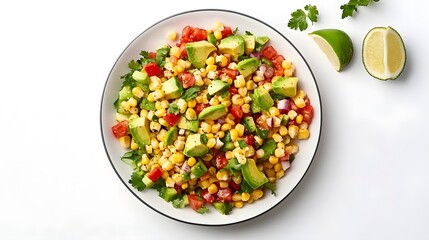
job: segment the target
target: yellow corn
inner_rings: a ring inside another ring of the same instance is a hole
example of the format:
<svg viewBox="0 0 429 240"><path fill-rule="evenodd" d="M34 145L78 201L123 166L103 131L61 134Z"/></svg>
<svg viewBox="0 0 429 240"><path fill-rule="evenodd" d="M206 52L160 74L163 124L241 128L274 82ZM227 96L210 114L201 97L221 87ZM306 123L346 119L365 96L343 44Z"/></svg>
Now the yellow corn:
<svg viewBox="0 0 429 240"><path fill-rule="evenodd" d="M177 57L178 59L180 56L180 48L176 46L172 47L170 49L170 55L173 56Z"/></svg>
<svg viewBox="0 0 429 240"><path fill-rule="evenodd" d="M139 110L137 107L131 107L129 111L130 113L137 116L137 114Z"/></svg>
<svg viewBox="0 0 429 240"><path fill-rule="evenodd" d="M257 83L258 82L260 82L264 80L264 77L258 76L256 74L253 78L253 81Z"/></svg>
<svg viewBox="0 0 429 240"><path fill-rule="evenodd" d="M234 207L237 208L242 208L244 205L245 204L241 201L236 201L238 202L234 202Z"/></svg>
<svg viewBox="0 0 429 240"><path fill-rule="evenodd" d="M283 60L282 63L282 67L285 69L289 69L291 66L291 62L287 60Z"/></svg>
<svg viewBox="0 0 429 240"><path fill-rule="evenodd" d="M269 110L270 115L272 116L276 116L280 115L280 112L278 108L276 107L271 107Z"/></svg>
<svg viewBox="0 0 429 240"><path fill-rule="evenodd" d="M241 108L244 114L245 113L249 113L251 109L250 105L247 103L246 103L242 105Z"/></svg>
<svg viewBox="0 0 429 240"><path fill-rule="evenodd" d="M222 125L221 128L222 131L226 131L231 129L231 125L228 123L226 123Z"/></svg>
<svg viewBox="0 0 429 240"><path fill-rule="evenodd" d="M139 87L135 87L132 89L132 93L135 97L139 98L143 97L144 93L142 89Z"/></svg>
<svg viewBox="0 0 429 240"><path fill-rule="evenodd" d="M206 70L208 73L208 75L211 71L212 72L216 71L217 68L216 65L212 64L213 65L207 65Z"/></svg>
<svg viewBox="0 0 429 240"><path fill-rule="evenodd" d="M210 125L203 121L202 123L201 121L201 129L204 131L202 132L209 133L210 133L211 129L211 125Z"/></svg>
<svg viewBox="0 0 429 240"><path fill-rule="evenodd" d="M247 90L254 90L257 86L254 81L250 80L246 82L246 86Z"/></svg>
<svg viewBox="0 0 429 240"><path fill-rule="evenodd" d="M214 65L215 63L215 58L212 56L211 56L207 58L205 62L207 66L208 65Z"/></svg>
<svg viewBox="0 0 429 240"><path fill-rule="evenodd" d="M215 138L211 138L209 139L208 140L206 146L209 148L213 148L214 147L216 143L216 139Z"/></svg>
<svg viewBox="0 0 429 240"><path fill-rule="evenodd" d="M184 160L184 154L181 152L176 152L170 156L169 159L171 162L176 163L182 163Z"/></svg>
<svg viewBox="0 0 429 240"><path fill-rule="evenodd" d="M168 161L165 161L162 165L162 169L166 171L170 171L173 167L173 166L172 162Z"/></svg>
<svg viewBox="0 0 429 240"><path fill-rule="evenodd" d="M140 146L136 143L135 143L133 139L131 139L131 143L130 146L132 150L137 150L139 147Z"/></svg>
<svg viewBox="0 0 429 240"><path fill-rule="evenodd" d="M157 76L153 76L151 77L150 78L149 90L151 91L154 91L158 89L161 89L161 82L160 78L156 77Z"/></svg>
<svg viewBox="0 0 429 240"><path fill-rule="evenodd" d="M234 86L237 88L241 88L246 87L246 82L243 76L244 75L238 75L236 78L235 82L234 80Z"/></svg>
<svg viewBox="0 0 429 240"><path fill-rule="evenodd" d="M159 141L158 143L157 139L153 138L154 139L151 139L150 143L152 147L152 149L158 149L159 147Z"/></svg>
<svg viewBox="0 0 429 240"><path fill-rule="evenodd" d="M184 72L185 68L180 65L177 65L173 67L173 76L176 76L181 73Z"/></svg>
<svg viewBox="0 0 429 240"><path fill-rule="evenodd" d="M225 135L224 131L218 131L215 136L219 138L220 139L224 137ZM213 128L212 129L213 131Z"/></svg>
<svg viewBox="0 0 429 240"><path fill-rule="evenodd" d="M275 175L277 179L278 179L282 178L285 174L284 170L279 170L281 171L278 171Z"/></svg>
<svg viewBox="0 0 429 240"><path fill-rule="evenodd" d="M255 200L260 199L263 195L263 191L260 189L256 189L254 190L253 190L251 194L253 199Z"/></svg>
<svg viewBox="0 0 429 240"><path fill-rule="evenodd" d="M159 122L152 121L150 124L150 130L154 132L158 132L161 128L161 124L157 123Z"/></svg>
<svg viewBox="0 0 429 240"><path fill-rule="evenodd" d="M221 31L217 30L216 29L213 33L216 39L218 40L222 39L222 35Z"/></svg>
<svg viewBox="0 0 429 240"><path fill-rule="evenodd" d="M275 142L279 143L277 142L282 142L283 140L282 135L281 137L278 133L274 133L272 136L272 138Z"/></svg>
<svg viewBox="0 0 429 240"><path fill-rule="evenodd" d="M130 148L131 144L131 138L127 135L125 136L123 136L119 138L120 145L124 148L126 149Z"/></svg>
<svg viewBox="0 0 429 240"><path fill-rule="evenodd" d="M149 163L150 161L150 160L147 155L148 154L142 154L141 163L141 164L145 165Z"/></svg>
<svg viewBox="0 0 429 240"><path fill-rule="evenodd" d="M153 99L158 100L164 97L165 96L165 92L162 90L158 89L151 93L152 95L153 93Z"/></svg>
<svg viewBox="0 0 429 240"><path fill-rule="evenodd" d="M216 63L218 63L221 67L225 67L227 65L228 61L227 57L226 57L223 55L218 55L216 58Z"/></svg>
<svg viewBox="0 0 429 240"><path fill-rule="evenodd" d="M274 153L275 157L280 158L285 156L284 149L276 148L275 152ZM274 163L270 161L271 163L276 164Z"/></svg>
<svg viewBox="0 0 429 240"><path fill-rule="evenodd" d="M212 183L207 189L210 194L214 194L218 192L218 188L216 184Z"/></svg>
<svg viewBox="0 0 429 240"><path fill-rule="evenodd" d="M166 113L166 109L162 108L160 109L155 111L155 115L160 118L163 117Z"/></svg>
<svg viewBox="0 0 429 240"><path fill-rule="evenodd" d="M282 136L284 136L288 134L288 132L287 127L282 125L283 126L280 126L279 130L279 134Z"/></svg>
<svg viewBox="0 0 429 240"><path fill-rule="evenodd" d="M243 99L239 94L234 94L236 95L233 95L231 100L233 104L238 105L242 105L244 104L244 100Z"/></svg>
<svg viewBox="0 0 429 240"><path fill-rule="evenodd" d="M261 158L264 157L264 153L265 154L263 149L261 148L262 149L258 149L256 152L256 156L257 158Z"/></svg>
<svg viewBox="0 0 429 240"><path fill-rule="evenodd" d="M247 93L248 91L246 87L240 87L242 88L238 88L238 93L242 98L243 96L243 98L247 96Z"/></svg>
<svg viewBox="0 0 429 240"><path fill-rule="evenodd" d="M183 190L187 189L189 186L190 185L186 182L182 184L181 187Z"/></svg>
<svg viewBox="0 0 429 240"><path fill-rule="evenodd" d="M185 115L186 119L191 120L197 119L196 118L197 116L195 110L191 108L188 108L186 111Z"/></svg>
<svg viewBox="0 0 429 240"><path fill-rule="evenodd" d="M310 134L308 129L299 129L298 134L298 139L308 139Z"/></svg>
<svg viewBox="0 0 429 240"><path fill-rule="evenodd" d="M295 105L299 108L304 108L305 106L305 100L303 98L299 97L300 98L296 98L294 101Z"/></svg>
<svg viewBox="0 0 429 240"><path fill-rule="evenodd" d="M269 158L269 162L272 164L277 164L278 162L278 157L271 155Z"/></svg>
<svg viewBox="0 0 429 240"><path fill-rule="evenodd" d="M190 157L189 159L188 157L187 163L190 167L194 166L196 163L196 159L194 157Z"/></svg>
<svg viewBox="0 0 429 240"><path fill-rule="evenodd" d="M228 188L229 186L229 182L227 181L219 181L219 184L220 188Z"/></svg>
<svg viewBox="0 0 429 240"><path fill-rule="evenodd" d="M231 129L230 131L231 141L235 142L238 138L239 136L239 132L235 129Z"/></svg>
<svg viewBox="0 0 429 240"><path fill-rule="evenodd" d="M249 200L251 196L250 195L249 193L245 192L244 191L241 195L242 201L244 201L245 202Z"/></svg>
<svg viewBox="0 0 429 240"><path fill-rule="evenodd" d="M244 134L244 132L245 128L243 124L239 123L235 125L235 130L237 131L238 135L238 137L242 137Z"/></svg>
<svg viewBox="0 0 429 240"><path fill-rule="evenodd" d="M294 125L290 125L288 128L288 132L289 136L293 139L297 137L299 129L298 126Z"/></svg>
<svg viewBox="0 0 429 240"><path fill-rule="evenodd" d="M234 155L232 151L228 151L226 152L225 153L225 158L230 159L234 158Z"/></svg>
<svg viewBox="0 0 429 240"><path fill-rule="evenodd" d="M216 174L216 178L219 180L224 181L228 180L228 171L218 171Z"/></svg>
<svg viewBox="0 0 429 240"><path fill-rule="evenodd" d="M296 111L294 110L290 110L287 115L289 116L289 119L294 120L297 115L298 115Z"/></svg>
<svg viewBox="0 0 429 240"><path fill-rule="evenodd" d="M268 178L273 177L274 177L276 173L273 168L269 168L271 169L265 169L265 172Z"/></svg>
<svg viewBox="0 0 429 240"><path fill-rule="evenodd" d="M242 195L238 193L234 193L232 197L232 201L237 202L237 201L241 201L242 199Z"/></svg>
<svg viewBox="0 0 429 240"><path fill-rule="evenodd" d="M301 124L303 119L303 115L302 114L298 114L296 118L295 119L295 120L297 124Z"/></svg>
<svg viewBox="0 0 429 240"><path fill-rule="evenodd" d="M219 105L220 102L219 101L217 96L215 96L211 98L209 102L211 106Z"/></svg>
<svg viewBox="0 0 429 240"><path fill-rule="evenodd" d="M206 189L211 185L208 179L206 180L200 181L199 184L202 189Z"/></svg>
<svg viewBox="0 0 429 240"><path fill-rule="evenodd" d="M278 163L274 165L274 169L277 173L278 172L282 170L283 170L282 164L280 163Z"/></svg>
<svg viewBox="0 0 429 240"><path fill-rule="evenodd" d="M170 33L169 31L167 38L168 36L168 39L172 41L176 40L177 36L177 32L175 31L171 31ZM171 48L170 50L170 56L171 54Z"/></svg>

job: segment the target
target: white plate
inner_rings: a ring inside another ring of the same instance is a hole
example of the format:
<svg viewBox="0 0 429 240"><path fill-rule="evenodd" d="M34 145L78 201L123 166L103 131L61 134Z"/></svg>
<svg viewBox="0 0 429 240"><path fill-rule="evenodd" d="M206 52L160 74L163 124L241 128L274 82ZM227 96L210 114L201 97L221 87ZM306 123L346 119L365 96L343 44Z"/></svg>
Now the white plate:
<svg viewBox="0 0 429 240"><path fill-rule="evenodd" d="M285 36L267 24L250 16L231 11L207 9L186 12L171 16L153 25L134 39L118 58L109 75L103 93L101 105L101 130L106 152L113 167L122 182L138 199L149 207L163 215L182 222L201 225L225 225L242 222L258 216L273 208L285 199L298 184L308 169L315 155L319 142L321 130L321 106L320 97L316 81L309 66L301 54ZM277 51L295 64L299 81L299 88L304 89L310 98L314 109L314 117L309 129L312 136L307 140L299 142L300 150L287 173L277 184L277 196L273 196L268 191L263 198L240 209L234 209L230 215L222 215L212 208L205 214L199 214L188 208L178 210L158 196L158 192L153 190L139 192L128 183L132 170L129 165L122 162L120 158L124 152L111 132L111 128L115 123L115 110L112 104L117 98L122 81L120 77L129 71L127 64L133 59L138 59L141 50L152 51L168 42L167 35L172 30L179 32L187 25L209 29L213 28L214 24L218 21L235 29L237 26L241 33L248 30L257 36L265 35L270 37L270 43L275 47Z"/></svg>

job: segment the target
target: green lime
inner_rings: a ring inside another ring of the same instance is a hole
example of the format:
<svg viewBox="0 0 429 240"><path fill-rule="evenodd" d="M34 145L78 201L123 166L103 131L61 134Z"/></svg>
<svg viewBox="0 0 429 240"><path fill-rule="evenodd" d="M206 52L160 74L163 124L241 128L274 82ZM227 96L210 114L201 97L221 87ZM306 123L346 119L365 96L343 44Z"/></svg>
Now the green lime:
<svg viewBox="0 0 429 240"><path fill-rule="evenodd" d="M320 29L309 34L320 48L325 54L337 72L344 69L350 62L353 56L353 46L352 41L348 34L341 30L335 29Z"/></svg>
<svg viewBox="0 0 429 240"><path fill-rule="evenodd" d="M401 37L397 31L390 27L375 27L368 32L364 39L362 49L362 59L365 68L370 75L381 80L396 79L402 72L405 66L406 60L406 53L405 46Z"/></svg>

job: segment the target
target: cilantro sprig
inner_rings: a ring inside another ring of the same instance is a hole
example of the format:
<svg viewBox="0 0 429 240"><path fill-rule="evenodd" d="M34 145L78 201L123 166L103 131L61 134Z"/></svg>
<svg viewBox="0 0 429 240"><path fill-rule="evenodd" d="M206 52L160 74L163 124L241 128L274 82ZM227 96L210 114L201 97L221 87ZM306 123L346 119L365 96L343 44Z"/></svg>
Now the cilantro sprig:
<svg viewBox="0 0 429 240"><path fill-rule="evenodd" d="M342 19L346 18L347 17L352 17L355 11L356 13L358 9L358 6L368 6L370 2L379 2L379 0L348 0L350 1L346 4L341 5L340 9L342 10Z"/></svg>
<svg viewBox="0 0 429 240"><path fill-rule="evenodd" d="M295 30L300 29L298 30L302 31L308 28L307 17L311 22L312 24L318 21L318 15L319 13L317 7L314 5L309 4L304 7L304 11L303 9L298 9L292 13L291 14L291 18L288 23L288 27Z"/></svg>

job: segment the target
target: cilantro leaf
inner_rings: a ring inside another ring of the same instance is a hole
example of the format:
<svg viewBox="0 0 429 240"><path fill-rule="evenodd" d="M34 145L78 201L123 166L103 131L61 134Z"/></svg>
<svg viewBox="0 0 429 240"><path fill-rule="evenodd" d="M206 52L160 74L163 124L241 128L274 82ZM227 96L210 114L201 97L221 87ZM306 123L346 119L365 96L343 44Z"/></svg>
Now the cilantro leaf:
<svg viewBox="0 0 429 240"><path fill-rule="evenodd" d="M319 13L317 7L314 5L309 4L304 7L304 10L300 9L298 9L295 11L291 13L291 18L288 23L288 27L295 30L300 29L298 30L302 31L308 28L307 18L313 23L318 21L318 15Z"/></svg>
<svg viewBox="0 0 429 240"><path fill-rule="evenodd" d="M186 101L189 101L197 97L198 94L200 90L200 87L196 86L194 86L192 87L187 89L181 97L183 99Z"/></svg>
<svg viewBox="0 0 429 240"><path fill-rule="evenodd" d="M169 106L168 110L167 111L172 114L176 115L179 114L180 110L179 107L176 103L171 103Z"/></svg>
<svg viewBox="0 0 429 240"><path fill-rule="evenodd" d="M143 172L133 172L131 176L131 178L128 182L135 188L139 191L143 191L146 187L142 180L143 180Z"/></svg>
<svg viewBox="0 0 429 240"><path fill-rule="evenodd" d="M196 213L197 212L201 214L203 214L209 211L209 208L206 206L204 205L198 209L197 209Z"/></svg>
<svg viewBox="0 0 429 240"><path fill-rule="evenodd" d="M348 0L350 1L346 4L341 5L340 8L342 11L342 19L346 18L347 17L352 17L355 11L356 13L358 9L357 7L360 6L367 6L371 3L369 2L379 2L379 0Z"/></svg>
<svg viewBox="0 0 429 240"><path fill-rule="evenodd" d="M271 190L271 194L275 196L276 196L276 185L269 181L270 182L265 183L264 186L270 190Z"/></svg>
<svg viewBox="0 0 429 240"><path fill-rule="evenodd" d="M128 65L129 68L133 70L140 70L142 67L139 63L134 60L131 60L129 64Z"/></svg>
<svg viewBox="0 0 429 240"><path fill-rule="evenodd" d="M158 66L162 68L165 64L166 60L165 60L168 55L170 51L170 47L169 46L165 46L156 50L156 62Z"/></svg>

